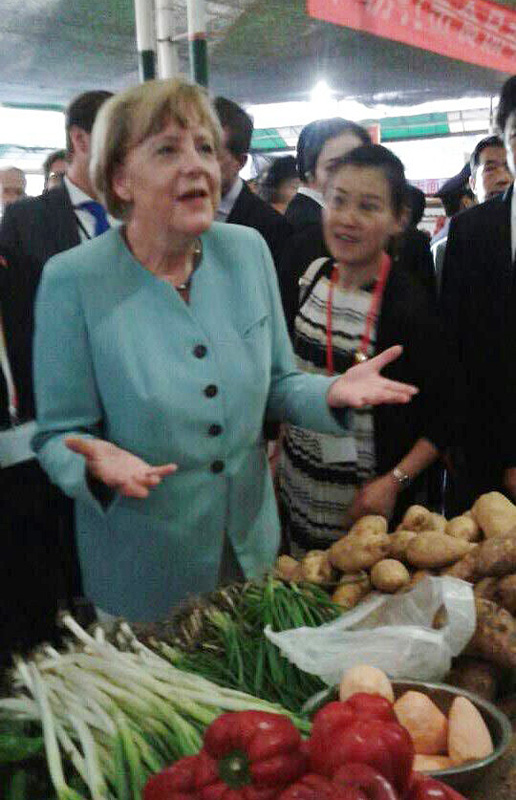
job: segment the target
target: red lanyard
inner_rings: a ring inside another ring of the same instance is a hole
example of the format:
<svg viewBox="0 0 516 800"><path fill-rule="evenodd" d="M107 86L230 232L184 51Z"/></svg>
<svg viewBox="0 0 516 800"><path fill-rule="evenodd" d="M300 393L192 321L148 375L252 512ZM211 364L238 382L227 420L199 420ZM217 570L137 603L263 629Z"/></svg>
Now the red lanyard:
<svg viewBox="0 0 516 800"><path fill-rule="evenodd" d="M354 358L357 363L366 360L371 338L372 328L377 318L380 308L386 283L391 269L391 259L385 252L382 257L378 279L375 286L369 310L367 314L365 326L358 349L354 354ZM328 375L334 375L333 343L332 338L332 316L334 288L338 280L339 274L338 268L334 265L331 275L327 302L326 325L326 363Z"/></svg>

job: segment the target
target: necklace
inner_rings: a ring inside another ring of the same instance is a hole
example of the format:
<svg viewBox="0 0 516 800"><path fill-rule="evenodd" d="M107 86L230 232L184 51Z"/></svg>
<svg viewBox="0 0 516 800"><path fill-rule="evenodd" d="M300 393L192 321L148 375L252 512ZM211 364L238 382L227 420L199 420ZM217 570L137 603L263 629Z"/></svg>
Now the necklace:
<svg viewBox="0 0 516 800"><path fill-rule="evenodd" d="M202 255L202 243L200 239L197 239L194 244L193 257L192 268L190 273L186 280L180 284L174 287L178 292L187 292L189 291L194 273L198 266L200 262Z"/></svg>

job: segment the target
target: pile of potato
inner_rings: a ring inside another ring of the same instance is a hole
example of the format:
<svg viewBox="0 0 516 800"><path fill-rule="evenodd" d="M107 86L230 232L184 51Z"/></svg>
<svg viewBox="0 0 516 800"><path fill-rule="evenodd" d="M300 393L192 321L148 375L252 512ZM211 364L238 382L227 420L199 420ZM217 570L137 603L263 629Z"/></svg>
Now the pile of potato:
<svg viewBox="0 0 516 800"><path fill-rule="evenodd" d="M477 631L468 648L469 654L481 657L502 667L516 668L516 506L500 493L492 492L478 498L471 510L460 516L449 520L420 506L410 506L396 531L389 535L386 518L379 516L365 516L355 523L347 535L338 540L327 551L310 551L299 562L289 556L279 557L276 569L278 576L287 580L312 582L328 587L334 601L348 611L374 590L391 593L407 591L426 575L450 575L472 583L477 600Z"/></svg>

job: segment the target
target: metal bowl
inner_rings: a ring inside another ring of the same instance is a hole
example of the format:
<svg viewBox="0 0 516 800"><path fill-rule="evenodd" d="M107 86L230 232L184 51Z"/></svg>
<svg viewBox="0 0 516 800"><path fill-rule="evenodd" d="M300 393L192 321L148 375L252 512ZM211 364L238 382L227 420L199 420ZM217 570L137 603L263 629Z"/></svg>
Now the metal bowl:
<svg viewBox="0 0 516 800"><path fill-rule="evenodd" d="M473 703L482 716L490 732L494 746L494 750L488 757L456 767L425 773L442 781L457 789L470 785L492 765L504 753L511 741L512 735L512 728L509 720L506 715L489 702L474 694L463 689L447 685L405 680L406 681L392 681L393 688L396 700L407 691L421 691L429 697L447 717L453 700L458 696L466 697Z"/></svg>

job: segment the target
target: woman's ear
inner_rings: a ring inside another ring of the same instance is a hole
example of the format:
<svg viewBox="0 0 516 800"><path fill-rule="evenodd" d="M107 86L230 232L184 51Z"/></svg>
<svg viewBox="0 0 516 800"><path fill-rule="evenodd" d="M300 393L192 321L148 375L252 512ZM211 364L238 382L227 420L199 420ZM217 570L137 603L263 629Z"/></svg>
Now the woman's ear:
<svg viewBox="0 0 516 800"><path fill-rule="evenodd" d="M120 164L115 167L112 178L112 188L118 197L126 202L132 202L132 189L128 175L124 165Z"/></svg>

